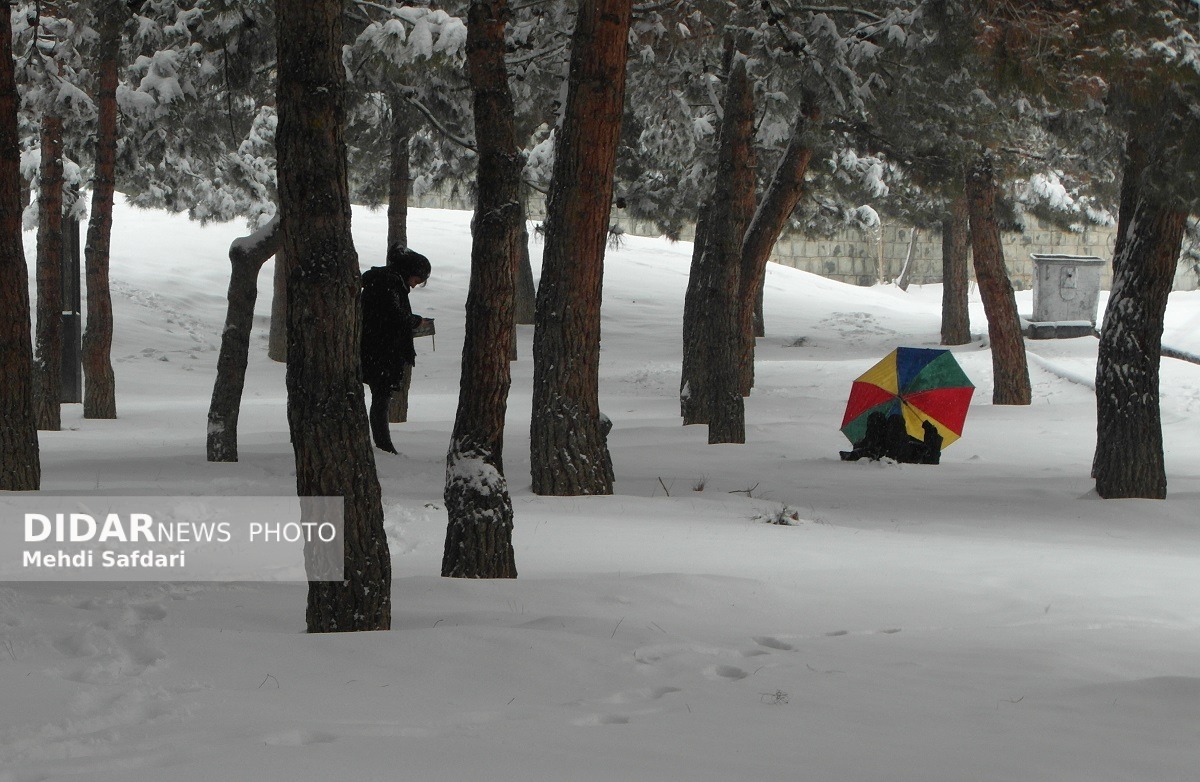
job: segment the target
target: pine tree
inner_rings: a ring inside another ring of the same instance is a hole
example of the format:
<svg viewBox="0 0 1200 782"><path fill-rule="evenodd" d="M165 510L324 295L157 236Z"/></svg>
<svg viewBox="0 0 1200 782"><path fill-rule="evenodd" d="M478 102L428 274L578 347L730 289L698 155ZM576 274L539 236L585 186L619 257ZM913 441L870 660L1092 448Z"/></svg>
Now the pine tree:
<svg viewBox="0 0 1200 782"><path fill-rule="evenodd" d="M746 229L741 250L743 259L739 300L741 344L740 349L740 388L743 396L749 395L753 386L755 337L764 335L762 301L767 263L776 243L783 232L804 191L804 181L814 152L813 143L814 125L820 122L820 111L815 105L803 106L797 117L792 135L760 202Z"/></svg>
<svg viewBox="0 0 1200 782"><path fill-rule="evenodd" d="M1097 442L1093 471L1099 496L1161 498L1167 493L1159 407L1158 370L1163 317L1188 213L1194 211L1200 195L1199 138L1193 118L1200 107L1199 46L1193 31L1194 4L1181 0L1105 3L1060 4L1029 1L1000 4L979 2L977 38L982 60L1000 77L1022 80L1027 89L1079 110L1103 110L1105 124L1125 141L1117 243L1113 260L1113 286L1103 321L1097 365Z"/></svg>
<svg viewBox="0 0 1200 782"><path fill-rule="evenodd" d="M249 236L233 241L229 251L231 277L227 295L228 307L217 365L217 374L209 407L206 450L208 462L238 462L238 424L242 394L249 357L250 337L257 294L257 278L262 267L271 256L277 256L282 242L279 215Z"/></svg>
<svg viewBox="0 0 1200 782"><path fill-rule="evenodd" d="M277 119L272 95L276 56L274 4L269 0L201 0L184 7L168 0L145 0L127 43L129 50L126 82L118 87L118 102L128 127L117 162L130 201L137 206L187 212L190 218L204 222L245 218L252 230L262 227L277 211L274 135Z"/></svg>
<svg viewBox="0 0 1200 782"><path fill-rule="evenodd" d="M752 143L754 116L753 98L745 58L735 53L731 60L713 197L709 204L709 225L702 262L707 314L704 333L706 378L703 388L708 399L708 443L745 443L742 360L744 349L743 296L748 287L741 278L744 272L743 243L747 227L754 213L755 199L754 157Z"/></svg>
<svg viewBox="0 0 1200 782"><path fill-rule="evenodd" d="M942 281L943 287L941 344L949 346L970 343L970 328L968 308L969 268L969 211L965 193L952 195L942 225Z"/></svg>
<svg viewBox="0 0 1200 782"><path fill-rule="evenodd" d="M34 379L37 418L39 430L58 431L61 426L62 372L64 331L61 315L63 308L63 118L56 110L50 109L41 117L40 166L38 182L38 215L36 275L37 285L36 357Z"/></svg>
<svg viewBox="0 0 1200 782"><path fill-rule="evenodd" d="M109 419L117 417L115 378L110 356L113 334L113 320L109 272L109 256L116 183L116 159L119 134L117 92L119 83L122 27L129 15L129 7L123 3L101 4L97 24L98 39L94 50L98 83L96 98L98 113L93 159L92 200L85 249L87 296L87 320L82 342L82 359L84 375L83 413L85 418Z"/></svg>
<svg viewBox="0 0 1200 782"><path fill-rule="evenodd" d="M1200 107L1200 75L1195 64L1200 47L1192 31L1190 4L1160 0L1149 18L1130 19L1109 8L1116 31L1103 30L1127 47L1119 58L1096 65L1113 87L1108 100L1113 121L1125 132L1125 150L1117 244L1114 250L1112 288L1103 321L1097 364L1097 443L1093 469L1097 493L1104 498L1165 498L1167 483L1159 398L1159 366L1164 317L1189 215L1200 205L1200 135L1193 120Z"/></svg>
<svg viewBox="0 0 1200 782"><path fill-rule="evenodd" d="M544 495L611 494L613 474L598 402L601 285L616 156L621 124L631 8L631 0L582 0L573 37L567 103L556 145L534 339L534 379L531 436L531 469L534 493Z"/></svg>
<svg viewBox="0 0 1200 782"><path fill-rule="evenodd" d="M57 431L61 428L62 371L64 343L63 308L64 283L63 274L64 144L67 115L72 113L71 98L78 95L88 109L92 105L77 87L78 61L74 26L67 16L67 3L49 2L26 9L24 33L18 31L18 37L27 38L25 101L35 108L38 126L40 159L38 172L36 277L37 283L34 384L35 407L39 430Z"/></svg>
<svg viewBox="0 0 1200 782"><path fill-rule="evenodd" d="M684 374L681 384L681 404L688 423L708 423L709 443L744 443L745 436L741 365L742 347L741 301L743 262L742 249L746 226L753 214L754 180L751 141L754 112L745 56L729 50L729 72L713 189L704 209L704 237L694 255L684 314Z"/></svg>
<svg viewBox="0 0 1200 782"><path fill-rule="evenodd" d="M1123 229L1118 232L1113 262L1113 282L1101 335L1096 378L1097 412L1097 443L1093 471L1097 492L1102 498L1165 498L1167 485L1158 392L1161 342L1167 297L1171 288L1189 211L1173 198L1164 198L1147 179L1167 179L1175 173L1162 167L1169 157L1156 133L1131 133L1121 212ZM1173 114L1166 126L1186 133L1182 114ZM1154 151L1139 146L1150 139Z"/></svg>
<svg viewBox="0 0 1200 782"><path fill-rule="evenodd" d="M0 491L33 491L40 487L40 457L32 385L33 355L30 337L30 308L26 262L22 244L20 207L22 184L19 168L19 139L17 127L18 96L14 73L12 18L12 3L0 0L0 300L0 354L5 357L0 363Z"/></svg>
<svg viewBox="0 0 1200 782"><path fill-rule="evenodd" d="M448 524L442 568L442 576L477 578L515 578L517 574L512 543L513 509L504 473L502 455L505 413L510 382L509 356L515 337L512 308L523 221L520 196L522 162L515 134L513 106L504 59L507 0L474 0L469 12L467 51L469 73L474 93L475 136L478 144L478 192L473 228L472 255L458 406L448 455L445 490Z"/></svg>
<svg viewBox="0 0 1200 782"><path fill-rule="evenodd" d="M351 236L345 148L342 136L344 71L340 56L342 9L340 0L277 0L279 70L277 150L284 245L293 272L289 275L288 418L296 461L297 495L344 497L345 580L336 582L310 582L307 617L309 632L389 629L391 616L391 566L383 520L380 488L374 463L358 366L360 274Z"/></svg>
<svg viewBox="0 0 1200 782"><path fill-rule="evenodd" d="M1005 268L999 226L996 214L996 194L998 189L990 155L983 153L966 175L966 198L968 207L970 234L977 280L987 316L993 369L993 405L1027 405L1031 403L1031 389L1023 335L1017 311L1014 290Z"/></svg>

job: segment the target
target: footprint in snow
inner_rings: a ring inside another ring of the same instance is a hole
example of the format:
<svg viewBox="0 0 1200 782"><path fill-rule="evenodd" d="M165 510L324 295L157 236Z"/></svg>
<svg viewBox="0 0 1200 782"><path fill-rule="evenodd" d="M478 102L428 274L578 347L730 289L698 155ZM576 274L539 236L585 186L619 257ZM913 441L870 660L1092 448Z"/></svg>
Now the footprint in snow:
<svg viewBox="0 0 1200 782"><path fill-rule="evenodd" d="M603 699L600 702L614 704L627 704L658 700L667 695L682 691L678 688L669 686L645 688L623 691Z"/></svg>
<svg viewBox="0 0 1200 782"><path fill-rule="evenodd" d="M735 681L743 679L750 675L749 673L739 667L728 665L718 665L706 669L705 673L711 677L731 681Z"/></svg>
<svg viewBox="0 0 1200 782"><path fill-rule="evenodd" d="M795 647L788 643L774 637L766 636L759 636L752 639L756 643L767 648L780 651L794 651Z"/></svg>
<svg viewBox="0 0 1200 782"><path fill-rule="evenodd" d="M621 725L628 724L630 720L626 716L614 714L594 714L574 720L573 724L580 727L592 727L606 725Z"/></svg>

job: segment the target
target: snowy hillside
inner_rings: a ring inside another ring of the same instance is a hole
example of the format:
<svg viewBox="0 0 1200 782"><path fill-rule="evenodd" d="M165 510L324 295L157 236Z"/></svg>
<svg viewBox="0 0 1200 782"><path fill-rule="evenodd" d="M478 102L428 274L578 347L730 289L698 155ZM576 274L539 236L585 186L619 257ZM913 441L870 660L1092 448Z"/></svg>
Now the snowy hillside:
<svg viewBox="0 0 1200 782"><path fill-rule="evenodd" d="M514 496L517 581L471 582L441 579L443 466L455 409L469 256L469 213L411 211L410 243L434 262L430 283L411 297L415 311L438 320L437 341L419 340L409 423L392 426L400 457L376 451L394 568L393 631L339 636L304 635L305 585L253 583L6 584L0 599L0 782L85 779L89 782L379 780L847 780L855 782L1194 780L1200 753L1200 366L1164 358L1162 388L1169 500L1103 502L1091 490L1096 339L1030 342L1033 405L992 407L991 354L977 342L953 350L977 389L962 438L933 466L839 461L841 414L851 381L897 345L937 345L941 287L863 289L773 265L766 290L767 337L759 341L756 389L747 402L747 445L709 447L703 427L681 427L678 412L681 311L692 245L631 237L606 260L601 406L616 424L610 438L618 492L609 498L540 498L528 491L532 328L520 327L505 463ZM179 217L118 207L112 252L119 420L83 421L79 405L64 408L64 432L42 434L43 493L62 495L277 495L295 492L282 367L265 358L272 267L264 267L242 415L239 464L205 462L205 428L228 286L227 248L239 225L200 227ZM1200 292L1172 294L1165 343L1200 353ZM364 269L383 262L385 216L356 210L355 239ZM985 331L981 305L973 301L973 332Z"/></svg>

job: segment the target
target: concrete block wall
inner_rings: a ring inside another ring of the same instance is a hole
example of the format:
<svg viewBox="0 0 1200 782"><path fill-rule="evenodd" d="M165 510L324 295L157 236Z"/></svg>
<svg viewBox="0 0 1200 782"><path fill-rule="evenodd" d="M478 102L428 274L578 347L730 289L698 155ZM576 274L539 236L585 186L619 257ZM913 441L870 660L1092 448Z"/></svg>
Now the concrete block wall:
<svg viewBox="0 0 1200 782"><path fill-rule="evenodd" d="M913 228L894 224L870 231L847 229L829 239L810 239L800 236L789 236L781 239L772 257L772 261L852 284L869 285L881 280L892 281L900 275L906 259ZM1015 288L1022 290L1031 287L1034 274L1030 253L1045 253L1095 255L1110 261L1116 229L1096 227L1078 234L1036 225L1024 234L1005 234L1002 239L1006 265ZM908 281L913 284L939 283L942 276L940 231L917 231ZM1106 267L1102 283L1106 288L1111 280L1111 271Z"/></svg>
<svg viewBox="0 0 1200 782"><path fill-rule="evenodd" d="M770 258L774 262L851 284L867 286L882 280L891 282L900 275L908 252L912 228L906 225L890 223L873 230L846 229L828 238L811 239L798 234L784 233ZM1107 262L1102 271L1101 289L1111 288L1111 264L1116 228L1092 226L1081 232L1072 232L1040 224L1029 216L1029 228L1023 233L1004 233L1002 240L1006 266L1016 290L1031 289L1034 277L1031 253L1085 255L1098 256ZM917 233L909 276L910 284L940 283L942 278L941 235L938 231L922 230ZM413 206L470 210L471 205L442 191L434 191L413 199ZM652 223L617 215L613 221L630 235L655 236L659 233ZM1175 290L1194 290L1200 287L1200 272L1182 267L1176 275ZM545 216L542 198L535 198L528 206L529 219L541 219ZM689 225L680 238L690 241L694 238L694 229Z"/></svg>

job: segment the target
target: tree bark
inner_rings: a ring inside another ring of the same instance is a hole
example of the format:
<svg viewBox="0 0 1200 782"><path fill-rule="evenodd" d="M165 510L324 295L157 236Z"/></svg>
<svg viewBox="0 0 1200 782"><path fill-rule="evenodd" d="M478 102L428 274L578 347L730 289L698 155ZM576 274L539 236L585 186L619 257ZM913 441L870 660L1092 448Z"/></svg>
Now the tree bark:
<svg viewBox="0 0 1200 782"><path fill-rule="evenodd" d="M282 247L282 237L280 237L275 257L272 285L272 296L271 317L268 338L268 359L283 363L287 361L287 295L288 259Z"/></svg>
<svg viewBox="0 0 1200 782"><path fill-rule="evenodd" d="M990 155L980 156L965 178L969 214L969 226L976 276L987 319L994 377L993 405L1027 405L1031 403L1031 389L1025 347L1013 289L1004 264L1000 233L995 213L996 184Z"/></svg>
<svg viewBox="0 0 1200 782"><path fill-rule="evenodd" d="M110 254L113 219L118 133L116 93L117 89L123 16L121 4L112 4L100 11L98 54L98 111L91 210L85 245L85 270L87 305L87 319L82 341L82 363L84 375L83 416L90 419L112 419L117 418L115 376L111 361L111 350L113 335L113 317L110 287Z"/></svg>
<svg viewBox="0 0 1200 782"><path fill-rule="evenodd" d="M389 99L392 121L389 156L389 195L387 215L387 247L397 244L408 246L407 222L409 197L411 186L411 166L410 143L413 125L409 117L409 110L403 98L398 95L390 95ZM387 418L389 423L402 423L407 421L412 372L412 365L405 367L403 380L399 388L392 391L389 401Z"/></svg>
<svg viewBox="0 0 1200 782"><path fill-rule="evenodd" d="M409 393L411 388L413 365L405 365L402 371L399 388L392 391L389 398L387 413L387 419L389 423L403 423L407 422L409 407Z"/></svg>
<svg viewBox="0 0 1200 782"><path fill-rule="evenodd" d="M234 241L230 248L231 278L228 291L228 309L217 366L217 373L208 414L207 459L211 462L238 462L238 421L248 359L255 304L257 297L257 279L262 266L277 250L281 242L280 221L278 215L264 227L250 236Z"/></svg>
<svg viewBox="0 0 1200 782"><path fill-rule="evenodd" d="M63 184L63 118L49 112L43 117L41 127L41 169L39 177L37 252L37 299L35 397L38 429L57 432L61 427L63 329L62 324L63 294L63 239L62 234Z"/></svg>
<svg viewBox="0 0 1200 782"><path fill-rule="evenodd" d="M1097 416L1097 443L1093 469L1097 492L1102 498L1165 498L1167 486L1161 424L1159 385L1161 342L1165 313L1189 211L1180 205L1165 203L1146 192L1137 182L1151 170L1131 133L1122 190L1120 230L1114 252L1112 286L1101 331L1096 378Z"/></svg>
<svg viewBox="0 0 1200 782"><path fill-rule="evenodd" d="M523 225L520 191L523 162L514 127L514 110L505 62L505 29L509 12L506 0L473 0L468 13L467 62L474 98L475 135L478 146L478 193L473 228L471 275L467 303L458 407L448 455L444 497L449 518L442 567L442 576L473 578L515 578L517 574L512 543L513 510L502 461L504 427L510 381L509 354L515 338L513 318L514 289Z"/></svg>
<svg viewBox="0 0 1200 782"><path fill-rule="evenodd" d="M770 183L747 228L742 245L741 317L740 324L742 337L741 362L741 392L747 397L753 388L755 337L764 335L765 329L761 308L768 259L803 193L805 176L812 157L812 150L809 141L812 127L820 118L820 111L810 104L798 115L789 144L775 170Z"/></svg>
<svg viewBox="0 0 1200 782"><path fill-rule="evenodd" d="M702 269L712 221L712 199L710 195L702 204L697 217L692 257L682 319L682 346L680 400L680 411L684 426L690 425L707 424L710 416L709 399L704 391L706 375L703 335L705 313Z"/></svg>
<svg viewBox="0 0 1200 782"><path fill-rule="evenodd" d="M514 306L514 323L522 325L531 325L535 323L536 311L536 286L531 264L529 249L529 239L527 227L527 215L524 201L522 199L521 208L520 233L520 256L518 262Z"/></svg>
<svg viewBox="0 0 1200 782"><path fill-rule="evenodd" d="M910 273L916 245L921 230L915 226L910 228L909 240L904 262L899 275L895 281L896 286L901 290L906 292L910 284Z"/></svg>
<svg viewBox="0 0 1200 782"><path fill-rule="evenodd" d="M411 186L411 159L409 146L412 135L412 123L410 119L410 110L403 99L397 94L389 95L389 103L392 121L392 132L390 137L389 172L389 195L387 215L387 244L390 248L393 244L408 245L407 224L409 198Z"/></svg>
<svg viewBox="0 0 1200 782"><path fill-rule="evenodd" d="M278 47L278 124L276 140L284 249L289 258L287 387L289 427L294 448L298 496L339 496L344 498L345 575L343 581L309 581L307 624L309 632L381 630L391 627L391 562L384 528L380 489L369 434L359 360L361 278L350 229L351 216L343 129L342 2L338 0L276 0Z"/></svg>
<svg viewBox="0 0 1200 782"><path fill-rule="evenodd" d="M734 54L730 63L714 184L708 207L709 224L700 264L691 272L698 276L697 300L692 304L700 309L698 338L701 342L701 392L707 399L709 443L745 443L742 363L746 320L743 306L746 290L740 281L744 267L742 252L746 226L753 214L754 173L751 146L753 131L753 104L745 57Z"/></svg>
<svg viewBox="0 0 1200 782"><path fill-rule="evenodd" d="M965 193L959 193L951 200L948 211L942 221L942 271L943 285L941 339L941 345L959 345L971 342L968 303L969 277L969 213Z"/></svg>
<svg viewBox="0 0 1200 782"><path fill-rule="evenodd" d="M573 38L565 114L557 138L541 278L538 291L534 344L534 378L531 435L531 470L533 491L540 495L612 494L613 473L598 402L601 288L616 159L624 101L628 35L632 12L632 0L581 0Z"/></svg>
<svg viewBox="0 0 1200 782"><path fill-rule="evenodd" d="M23 181L19 169L20 152L17 125L18 96L15 83L11 23L11 2L0 0L0 356L5 357L0 363L0 491L34 491L40 488L40 456L33 393L33 352L30 337L30 304L28 292L28 272L23 249L21 223Z"/></svg>

